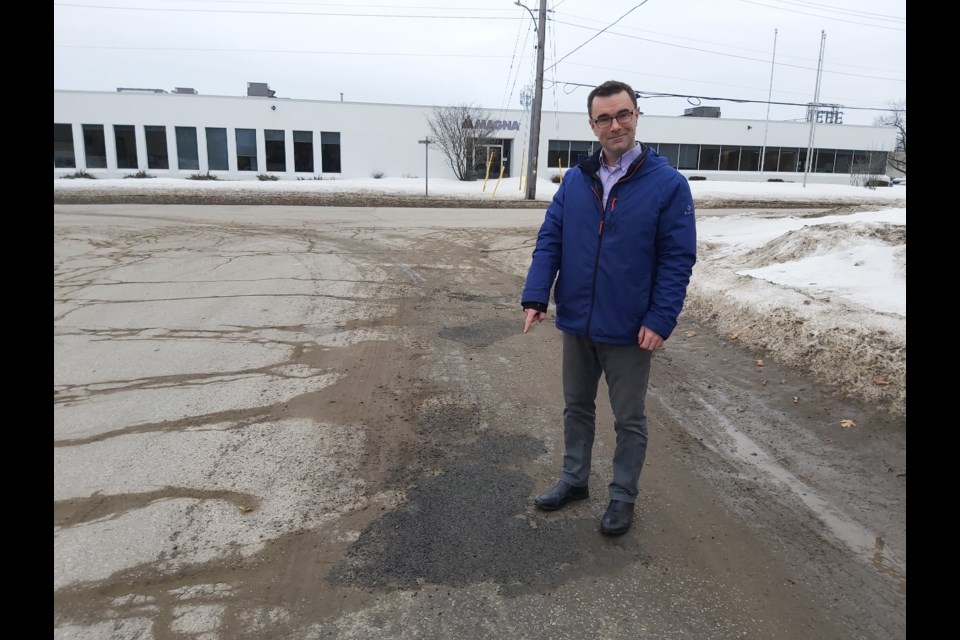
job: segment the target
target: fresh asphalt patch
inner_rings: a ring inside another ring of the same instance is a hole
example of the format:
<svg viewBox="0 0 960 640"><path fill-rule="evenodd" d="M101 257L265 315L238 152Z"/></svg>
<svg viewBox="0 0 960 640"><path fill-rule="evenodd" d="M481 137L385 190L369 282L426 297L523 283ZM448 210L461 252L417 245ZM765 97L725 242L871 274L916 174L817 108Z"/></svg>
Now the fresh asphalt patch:
<svg viewBox="0 0 960 640"><path fill-rule="evenodd" d="M581 579L586 575L603 575L621 568L628 554L619 545L606 543L597 534L596 518L561 518L531 510L530 497L535 490L531 478L513 468L516 463L543 454L544 443L530 437L487 433L463 448L438 476L427 477L409 492L406 505L386 513L364 530L348 551L346 561L330 572L329 579L338 585L391 590L416 588L424 584L441 584L460 587L486 582L498 583L502 593L521 593L552 588L570 579ZM583 544L586 539L594 540L593 544Z"/></svg>

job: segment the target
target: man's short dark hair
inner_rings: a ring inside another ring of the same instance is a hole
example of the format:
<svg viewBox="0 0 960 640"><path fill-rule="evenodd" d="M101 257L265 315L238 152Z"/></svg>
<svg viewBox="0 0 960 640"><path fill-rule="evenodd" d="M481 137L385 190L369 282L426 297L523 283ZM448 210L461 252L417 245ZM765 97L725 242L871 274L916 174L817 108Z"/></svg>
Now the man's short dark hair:
<svg viewBox="0 0 960 640"><path fill-rule="evenodd" d="M617 94L621 92L626 92L631 99L635 107L637 107L637 99L636 94L632 88L628 84L618 81L610 80L601 84L593 89L588 96L588 115L592 115L592 102L595 96L606 97Z"/></svg>

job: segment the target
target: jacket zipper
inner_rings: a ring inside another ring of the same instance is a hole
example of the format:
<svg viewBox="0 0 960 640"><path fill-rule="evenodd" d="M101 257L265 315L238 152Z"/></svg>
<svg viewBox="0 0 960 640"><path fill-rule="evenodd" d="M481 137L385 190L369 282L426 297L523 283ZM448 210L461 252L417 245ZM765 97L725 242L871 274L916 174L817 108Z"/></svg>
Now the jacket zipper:
<svg viewBox="0 0 960 640"><path fill-rule="evenodd" d="M596 294L596 285L600 253L602 244L602 240L605 212L602 201L602 196L594 187L593 192L600 206L600 219L598 232L597 249L596 251L591 290L591 297L587 323L585 329L585 336L589 337Z"/></svg>
<svg viewBox="0 0 960 640"><path fill-rule="evenodd" d="M590 330L596 295L596 282L597 282L600 253L602 246L602 237L606 211L603 206L602 197L602 191L598 194L595 184L592 190L601 207L596 256L593 271L593 275L591 289L591 299L588 314L588 318L585 330L585 336L589 337ZM645 160L645 153L641 158L640 162L634 167L632 171L620 178L614 186L633 177ZM614 212L617 200L617 196L613 196L610 202L610 209L611 217Z"/></svg>

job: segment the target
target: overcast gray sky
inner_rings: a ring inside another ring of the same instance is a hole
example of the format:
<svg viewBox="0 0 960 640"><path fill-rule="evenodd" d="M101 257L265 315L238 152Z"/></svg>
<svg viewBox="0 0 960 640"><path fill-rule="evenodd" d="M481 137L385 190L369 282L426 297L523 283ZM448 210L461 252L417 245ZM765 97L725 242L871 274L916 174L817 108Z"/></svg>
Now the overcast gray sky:
<svg viewBox="0 0 960 640"><path fill-rule="evenodd" d="M279 98L344 101L433 105L476 104L492 112L521 108L521 95L534 86L537 36L533 27L540 0L521 0L529 10L509 0L375 0L354 2L215 0L67 0L54 3L54 89L114 91L119 87L163 89L190 87L205 95L245 96L248 82L266 82ZM766 118L769 101L801 105L814 101L821 44L824 53L819 102L843 105L843 122L869 125L893 103L906 103L906 0L548 0L543 111L584 111L589 88L607 79L621 79L651 97L640 100L640 110L649 115L680 115L692 105L719 106L724 118ZM806 108L777 103L769 106L771 120L802 120ZM658 97L656 93L695 97Z"/></svg>

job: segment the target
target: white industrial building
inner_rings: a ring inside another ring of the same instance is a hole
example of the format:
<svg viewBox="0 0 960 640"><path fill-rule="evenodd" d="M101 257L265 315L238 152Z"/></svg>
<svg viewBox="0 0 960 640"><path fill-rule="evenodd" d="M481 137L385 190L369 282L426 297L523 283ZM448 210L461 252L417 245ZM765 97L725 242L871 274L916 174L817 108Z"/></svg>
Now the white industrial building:
<svg viewBox="0 0 960 640"><path fill-rule="evenodd" d="M54 90L54 177L84 172L99 178L119 178L142 172L158 177L185 178L208 173L227 180L255 179L263 174L284 180L414 176L455 177L437 146L420 143L431 135L428 120L434 114L434 106L306 100L279 98L263 83L248 83L246 96L207 96L190 89L119 89L115 92ZM887 174L886 157L896 147L896 128L839 124L840 113L809 110L808 118L825 122L768 121L721 118L717 107L698 107L676 116L640 116L637 137L663 154L686 176L711 180L802 181L806 175L810 182L848 184L858 176ZM584 112L542 112L538 157L539 178L547 178L598 147ZM530 123L529 110L488 110L496 137L477 152L477 167L481 179L489 163L491 177L525 174ZM813 161L808 173L804 163L811 145Z"/></svg>

